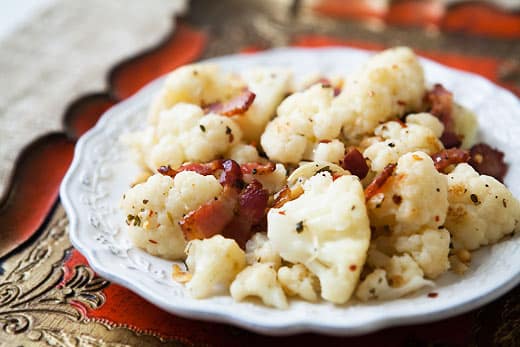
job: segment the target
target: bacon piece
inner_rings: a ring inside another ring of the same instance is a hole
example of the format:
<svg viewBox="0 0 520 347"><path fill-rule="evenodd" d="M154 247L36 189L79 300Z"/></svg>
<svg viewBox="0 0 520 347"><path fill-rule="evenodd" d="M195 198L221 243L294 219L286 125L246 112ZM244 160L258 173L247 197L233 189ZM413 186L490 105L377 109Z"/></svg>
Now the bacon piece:
<svg viewBox="0 0 520 347"><path fill-rule="evenodd" d="M366 187L364 192L365 194L366 200L368 200L378 193L378 192L384 185L388 179L393 173L397 164L389 164L384 168L382 172L378 174L370 184Z"/></svg>
<svg viewBox="0 0 520 347"><path fill-rule="evenodd" d="M468 151L457 148L450 148L436 153L431 155L431 157L434 161L435 167L440 173L445 173L445 169L451 165L466 162L470 159L470 155Z"/></svg>
<svg viewBox="0 0 520 347"><path fill-rule="evenodd" d="M256 95L248 89L244 89L241 93L229 100L225 102L217 102L207 105L204 109L207 114L211 112L226 116L240 115L246 112L249 108L255 99Z"/></svg>
<svg viewBox="0 0 520 347"><path fill-rule="evenodd" d="M219 181L222 185L227 186L233 187L239 190L243 188L244 184L242 177L242 172L240 167L236 161L228 159L222 162L223 171L220 177Z"/></svg>
<svg viewBox="0 0 520 347"><path fill-rule="evenodd" d="M462 142L458 134L454 133L455 127L454 119L452 115L453 107L453 95L440 84L435 84L432 90L428 91L425 96L425 100L430 104L430 113L438 118L444 124L444 131L440 139L443 144L446 148L459 147Z"/></svg>
<svg viewBox="0 0 520 347"><path fill-rule="evenodd" d="M276 168L275 163L271 162L266 162L268 163L264 164L254 162L252 163L246 163L241 165L241 170L243 175L244 174L261 175L268 174L274 172Z"/></svg>
<svg viewBox="0 0 520 347"><path fill-rule="evenodd" d="M225 186L223 191L216 200L210 200L185 216L179 223L180 226L186 240L201 239L208 238L220 233L229 222L233 219L238 200L238 191L230 186Z"/></svg>
<svg viewBox="0 0 520 347"><path fill-rule="evenodd" d="M462 141L459 135L458 135L452 131L447 131L445 129L440 138L440 140L443 144L445 148L450 148L459 147L462 145Z"/></svg>
<svg viewBox="0 0 520 347"><path fill-rule="evenodd" d="M480 143L471 147L469 164L480 174L488 175L494 177L502 183L508 169L508 165L504 161L504 153L491 147L485 143Z"/></svg>
<svg viewBox="0 0 520 347"><path fill-rule="evenodd" d="M355 175L361 179L365 178L369 171L369 168L362 154L354 147L350 147L347 151L341 164L342 168L348 170L351 174Z"/></svg>
<svg viewBox="0 0 520 347"><path fill-rule="evenodd" d="M173 178L178 172L178 171L171 168L170 165L166 165L168 166L162 166L158 168L158 172L162 174L163 175L169 176Z"/></svg>
<svg viewBox="0 0 520 347"><path fill-rule="evenodd" d="M225 237L234 239L243 250L246 243L250 238L254 232L254 227L260 225L266 216L266 211L269 195L260 182L253 180L240 194L238 198L238 210L233 219L226 226L223 233Z"/></svg>
<svg viewBox="0 0 520 347"><path fill-rule="evenodd" d="M183 171L191 171L196 172L202 175L212 175L217 171L223 168L222 163L224 162L221 160L214 160L207 163L192 163L184 164L177 169L173 169L169 166L161 166L158 170L159 173L169 176L173 178L179 173Z"/></svg>
<svg viewBox="0 0 520 347"><path fill-rule="evenodd" d="M426 101L431 105L430 113L438 118L444 125L446 130L451 131L454 129L454 125L452 115L453 95L440 84L435 84L432 90L428 91L425 96Z"/></svg>

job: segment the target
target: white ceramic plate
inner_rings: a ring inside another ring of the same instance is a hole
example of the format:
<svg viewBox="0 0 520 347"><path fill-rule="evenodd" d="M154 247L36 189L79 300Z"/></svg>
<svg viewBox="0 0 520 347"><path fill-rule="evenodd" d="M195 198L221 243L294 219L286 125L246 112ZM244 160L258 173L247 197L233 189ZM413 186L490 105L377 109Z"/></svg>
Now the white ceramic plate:
<svg viewBox="0 0 520 347"><path fill-rule="evenodd" d="M168 311L185 317L229 323L262 333L274 335L283 335L301 332L316 332L338 335L356 335L391 326L433 321L456 315L483 305L513 288L520 281L520 240L518 235L476 252L469 271L462 277L449 273L438 279L436 288L425 290L408 297L386 302L352 303L340 307L325 302L316 304L293 300L288 310L276 310L251 302L237 303L227 296L199 300L191 299L182 286L171 279L171 262L151 256L132 246L125 233L124 217L118 208L118 201L138 171L128 152L118 141L120 134L144 127L149 102L164 80L158 78L134 96L107 111L95 127L80 139L77 145L73 162L61 186L61 198L70 220L70 238L75 247L84 254L95 271L105 278L129 288L147 300ZM481 139L505 152L510 167L506 182L516 197L520 196L520 105L516 97L479 76L451 69L428 60L422 59L428 83L440 83L453 92L457 101L477 113L480 121ZM288 49L269 51L252 55L234 55L211 60L226 69L238 71L253 66L282 66L291 68L297 77L316 71L326 74L345 74L362 64L371 53L365 51L343 48L321 49ZM431 291L439 293L437 298L428 298L426 294Z"/></svg>

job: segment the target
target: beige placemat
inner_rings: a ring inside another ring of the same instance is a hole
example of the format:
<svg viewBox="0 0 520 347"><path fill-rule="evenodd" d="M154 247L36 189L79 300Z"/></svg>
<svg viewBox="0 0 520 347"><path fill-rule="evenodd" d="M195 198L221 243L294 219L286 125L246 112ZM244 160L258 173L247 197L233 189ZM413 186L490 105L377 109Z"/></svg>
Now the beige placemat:
<svg viewBox="0 0 520 347"><path fill-rule="evenodd" d="M187 0L113 0L109 1L97 0L70 1L59 0L49 7L43 10L11 35L0 42L0 196L3 195L14 161L22 148L36 137L52 130L60 130L63 112L69 103L82 94L104 90L106 74L109 68L122 59L132 55L156 43L169 31L173 24L173 16L185 10Z"/></svg>

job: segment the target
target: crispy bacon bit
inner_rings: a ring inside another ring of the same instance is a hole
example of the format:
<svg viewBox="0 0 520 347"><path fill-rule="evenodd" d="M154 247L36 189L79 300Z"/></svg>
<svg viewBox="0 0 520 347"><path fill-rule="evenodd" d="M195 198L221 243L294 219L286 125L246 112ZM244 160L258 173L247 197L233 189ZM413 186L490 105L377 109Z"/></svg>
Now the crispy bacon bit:
<svg viewBox="0 0 520 347"><path fill-rule="evenodd" d="M440 139L443 144L446 148L459 147L462 143L459 135L454 132L455 128L454 120L452 115L453 103L453 95L440 84L435 84L432 90L428 91L425 96L425 100L430 104L430 108L429 112L438 118L444 124L444 131Z"/></svg>
<svg viewBox="0 0 520 347"><path fill-rule="evenodd" d="M207 163L189 163L183 165L177 169L173 169L169 166L161 166L158 170L159 173L169 176L173 178L179 173L183 171L191 171L196 172L202 175L210 175L223 168L223 160L214 160Z"/></svg>
<svg viewBox="0 0 520 347"><path fill-rule="evenodd" d="M440 84L435 84L432 90L428 91L425 96L426 101L430 104L430 113L437 117L444 125L447 130L452 131L454 126L452 115L453 94L447 90Z"/></svg>
<svg viewBox="0 0 520 347"><path fill-rule="evenodd" d="M451 165L466 162L470 159L470 155L468 151L457 148L451 148L449 149L443 150L430 156L434 160L435 168L441 173L445 173L445 169Z"/></svg>
<svg viewBox="0 0 520 347"><path fill-rule="evenodd" d="M229 100L223 103L221 102L217 102L207 105L204 109L206 113L211 113L209 112L220 114L225 116L229 116L240 115L246 112L249 108L255 99L256 95L248 89L246 89L240 93L240 94Z"/></svg>
<svg viewBox="0 0 520 347"><path fill-rule="evenodd" d="M508 165L504 161L504 153L491 147L485 143L481 143L473 146L470 150L470 156L469 163L478 173L491 176L502 182L508 170Z"/></svg>
<svg viewBox="0 0 520 347"><path fill-rule="evenodd" d="M361 179L365 178L368 173L369 168L362 154L354 147L350 147L347 151L341 164L344 169L348 170L351 174L355 175Z"/></svg>
<svg viewBox="0 0 520 347"><path fill-rule="evenodd" d="M254 232L254 226L261 224L266 215L266 211L269 195L260 182L253 180L240 194L238 198L238 209L233 219L226 226L223 232L223 235L228 238L232 238L238 243L241 248L245 248L245 244L250 238Z"/></svg>
<svg viewBox="0 0 520 347"><path fill-rule="evenodd" d="M179 172L173 169L168 165L166 166L162 166L158 168L158 172L162 174L162 175L169 176L173 178Z"/></svg>
<svg viewBox="0 0 520 347"><path fill-rule="evenodd" d="M452 131L447 131L445 130L442 134L440 138L440 140L443 144L445 148L452 148L459 147L462 145L462 141L459 135L458 135Z"/></svg>
<svg viewBox="0 0 520 347"><path fill-rule="evenodd" d="M268 174L274 172L276 168L275 163L271 162L268 162L264 164L258 163L246 163L241 165L241 170L243 175L244 174L261 175Z"/></svg>
<svg viewBox="0 0 520 347"><path fill-rule="evenodd" d="M186 240L201 239L208 238L220 233L229 222L233 219L238 200L238 193L236 189L230 186L225 186L221 194L214 200L210 200L185 216L179 223Z"/></svg>
<svg viewBox="0 0 520 347"><path fill-rule="evenodd" d="M233 187L237 189L241 189L244 183L242 179L242 172L240 166L233 160L226 160L222 162L223 171L219 180L221 184L225 186L229 186Z"/></svg>
<svg viewBox="0 0 520 347"><path fill-rule="evenodd" d="M192 278L192 274L188 272L182 270L179 265L175 264L174 264L172 268L172 278L176 281L180 283L184 283L189 282Z"/></svg>
<svg viewBox="0 0 520 347"><path fill-rule="evenodd" d="M378 192L384 185L388 179L393 173L397 164L389 164L384 168L382 172L377 175L374 179L365 189L365 194L366 200L368 200L378 193Z"/></svg>

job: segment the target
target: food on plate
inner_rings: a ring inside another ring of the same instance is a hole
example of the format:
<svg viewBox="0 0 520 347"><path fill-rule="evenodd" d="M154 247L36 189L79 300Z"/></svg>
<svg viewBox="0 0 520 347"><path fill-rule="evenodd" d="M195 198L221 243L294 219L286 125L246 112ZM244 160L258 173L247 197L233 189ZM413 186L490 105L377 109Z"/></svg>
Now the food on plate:
<svg viewBox="0 0 520 347"><path fill-rule="evenodd" d="M497 242L520 228L520 203L502 182L507 170L503 153L483 143L476 143L478 123L475 113L456 103L456 96L441 84L427 85L419 60L409 48L399 47L376 54L354 73L334 76L310 76L296 81L289 69L274 67L255 68L237 73L222 70L218 65L204 63L184 66L169 74L151 106L146 126L141 130L123 135L122 141L131 149L142 172L122 198L121 206L134 245L155 256L185 262L173 264L172 278L185 286L192 297L201 298L229 294L236 302L255 298L267 306L284 310L295 300L341 304L358 301L395 299L434 285L435 280L450 270L461 275L471 267L471 251Z"/></svg>

